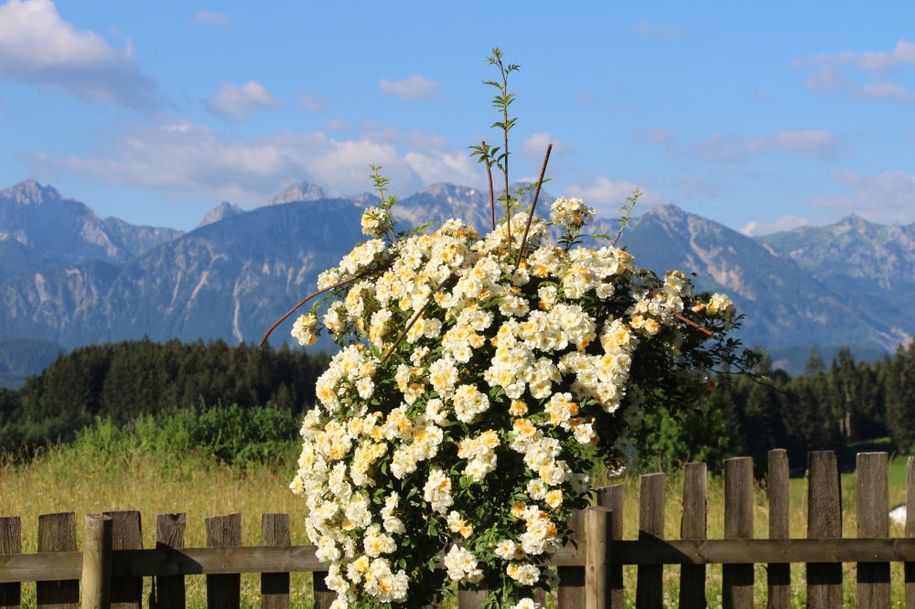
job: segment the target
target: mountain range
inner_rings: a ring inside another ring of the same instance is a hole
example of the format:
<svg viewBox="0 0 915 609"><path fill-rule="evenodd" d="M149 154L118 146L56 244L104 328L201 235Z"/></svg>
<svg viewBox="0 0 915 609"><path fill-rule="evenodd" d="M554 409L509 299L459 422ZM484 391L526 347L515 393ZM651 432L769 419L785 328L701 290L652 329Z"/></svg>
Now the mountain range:
<svg viewBox="0 0 915 609"><path fill-rule="evenodd" d="M379 200L369 193L332 199L318 186L304 181L289 187L264 206L248 211L225 201L209 212L197 228L186 233L171 229L133 225L115 218L100 219L86 204L62 196L52 187L28 180L0 192L0 337L39 340L68 349L91 343L136 338L223 339L231 343L257 341L267 325L314 286L318 272L336 263L360 238L361 209ZM661 273L672 267L692 272L699 288L729 293L746 316L739 335L747 344L765 347L788 368L797 368L815 344L826 354L841 346L850 345L859 356L871 358L891 350L915 334L915 226L885 226L850 217L830 226L801 228L754 239L718 223L669 205L652 208L631 221L622 239L639 264ZM489 224L488 194L472 188L438 183L399 201L393 212L400 223L415 226L456 216L484 230ZM615 232L616 221L607 217L596 222L597 232ZM288 332L275 333L277 343L288 340Z"/></svg>

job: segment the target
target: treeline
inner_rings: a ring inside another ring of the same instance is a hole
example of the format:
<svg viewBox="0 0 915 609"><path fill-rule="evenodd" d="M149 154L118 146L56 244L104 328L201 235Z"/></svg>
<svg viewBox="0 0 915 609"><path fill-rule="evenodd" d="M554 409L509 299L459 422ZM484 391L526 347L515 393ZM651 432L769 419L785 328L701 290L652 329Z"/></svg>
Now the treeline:
<svg viewBox="0 0 915 609"><path fill-rule="evenodd" d="M803 374L793 377L774 367L764 355L753 375L722 375L714 379L714 388L706 401L695 408L681 409L673 414L662 412L649 416L636 444L643 466L667 467L693 460L719 465L727 456L752 455L758 466L764 466L768 450L775 447L788 449L792 467L804 467L807 452L813 450L835 450L841 453L858 443L888 436L896 451L909 452L915 445L915 345L911 345L873 363L856 361L848 349L841 349L830 363L826 363L815 350L808 360Z"/></svg>
<svg viewBox="0 0 915 609"><path fill-rule="evenodd" d="M314 383L327 364L326 356L306 354L300 350L262 348L246 345L231 347L222 341L185 343L175 340L164 343L143 340L88 346L59 357L40 374L27 380L18 391L0 388L0 451L14 452L44 444L70 440L77 431L101 418L122 426L143 416L200 408L204 406L235 405L242 409L267 406L297 414L314 402Z"/></svg>

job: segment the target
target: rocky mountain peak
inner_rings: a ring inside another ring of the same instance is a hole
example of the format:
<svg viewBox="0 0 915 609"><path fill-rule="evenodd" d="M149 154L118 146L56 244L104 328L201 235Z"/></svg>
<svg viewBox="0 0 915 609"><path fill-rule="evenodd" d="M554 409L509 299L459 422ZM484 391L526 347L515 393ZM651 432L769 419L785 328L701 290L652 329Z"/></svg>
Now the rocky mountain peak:
<svg viewBox="0 0 915 609"><path fill-rule="evenodd" d="M0 191L0 199L6 199L21 204L40 204L51 201L56 201L62 199L57 190L51 186L44 186L35 180L29 179L18 183L9 188Z"/></svg>
<svg viewBox="0 0 915 609"><path fill-rule="evenodd" d="M270 204L276 205L300 201L313 201L326 198L326 193L321 187L313 183L306 181L302 181L291 185L271 199Z"/></svg>
<svg viewBox="0 0 915 609"><path fill-rule="evenodd" d="M223 201L208 212L207 213L198 225L198 228L214 223L243 212L243 209L239 206L226 201Z"/></svg>

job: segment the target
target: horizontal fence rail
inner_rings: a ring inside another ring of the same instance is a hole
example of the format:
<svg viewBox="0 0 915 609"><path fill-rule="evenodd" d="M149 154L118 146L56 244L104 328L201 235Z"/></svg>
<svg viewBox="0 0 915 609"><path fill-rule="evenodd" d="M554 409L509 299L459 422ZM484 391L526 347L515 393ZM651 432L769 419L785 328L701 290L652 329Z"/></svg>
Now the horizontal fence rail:
<svg viewBox="0 0 915 609"><path fill-rule="evenodd" d="M806 595L808 608L842 606L843 563L857 563L855 587L858 607L890 607L890 562L904 562L906 609L915 609L915 458L908 458L905 537L889 537L887 453L862 453L857 456L857 537L843 538L838 462L833 452L809 453L807 478L807 538L788 537L789 496L788 458L784 450L770 451L765 488L768 498L769 539L754 539L755 483L751 458L727 459L724 469L724 539L707 539L707 466L689 463L684 470L680 539L664 540L666 475L660 473L640 476L638 539L623 539L623 486L619 485L599 490L595 506L577 515L573 523L576 542L552 556L551 564L559 570L558 609L623 607L623 566L637 566L636 608L655 609L663 606L664 565L680 565L679 607L706 607L706 565L723 564L721 588L724 608L753 608L754 564L766 564L767 608L791 607L790 563L806 563ZM326 566L316 559L314 546L291 546L288 514L263 514L261 546L241 546L241 515L235 514L205 519L207 548L183 548L186 517L182 514L159 515L156 522L156 548L143 549L139 511L126 511L86 516L83 551L76 550L76 516L71 513L42 515L38 523L38 552L21 553L21 523L18 517L0 518L0 607L18 607L21 599L21 582L36 581L38 607L78 607L107 608L141 607L144 577L154 578L149 606L164 609L186 607L185 575L207 576L207 607L240 607L240 573L261 573L261 607L281 609L289 608L289 572L313 572L315 609L325 609L335 597L322 582ZM460 591L460 609L481 607L486 593Z"/></svg>

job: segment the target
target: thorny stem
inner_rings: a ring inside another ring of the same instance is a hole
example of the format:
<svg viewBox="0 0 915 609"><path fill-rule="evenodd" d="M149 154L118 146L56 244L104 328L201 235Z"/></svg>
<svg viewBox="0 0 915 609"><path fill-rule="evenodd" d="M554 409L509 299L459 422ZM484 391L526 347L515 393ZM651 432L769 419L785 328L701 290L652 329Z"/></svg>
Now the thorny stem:
<svg viewBox="0 0 915 609"><path fill-rule="evenodd" d="M494 232L496 228L495 205L494 188L492 175L491 162L488 157L485 162L488 180L490 202L491 220L492 229ZM486 150L486 145L485 141L481 141L481 149Z"/></svg>
<svg viewBox="0 0 915 609"><path fill-rule="evenodd" d="M525 251L530 228L544 179L546 170L552 150L553 145L551 142L547 148L538 181L536 185L535 192L531 207L528 216L523 236L515 266L516 271L519 267L525 255Z"/></svg>
<svg viewBox="0 0 915 609"><path fill-rule="evenodd" d="M259 344L260 347L265 346L272 332L295 312L311 300L323 294L353 282L365 275L364 273L355 276L349 279L341 281L329 287L315 291L304 298L297 303L270 326L263 336Z"/></svg>
<svg viewBox="0 0 915 609"><path fill-rule="evenodd" d="M704 326L703 326L681 314L674 314L675 318L685 323L689 326L702 332L710 337L714 335L712 331Z"/></svg>

